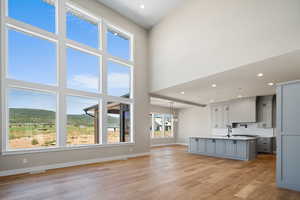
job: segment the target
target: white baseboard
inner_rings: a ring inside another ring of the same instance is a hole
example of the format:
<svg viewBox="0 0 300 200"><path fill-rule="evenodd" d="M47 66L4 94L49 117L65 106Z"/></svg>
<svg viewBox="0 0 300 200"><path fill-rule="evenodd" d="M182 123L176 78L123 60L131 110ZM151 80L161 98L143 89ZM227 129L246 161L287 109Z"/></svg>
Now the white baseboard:
<svg viewBox="0 0 300 200"><path fill-rule="evenodd" d="M151 147L155 147L168 146L178 145L182 145L187 146L187 144L185 143L168 143L166 144L157 144L151 145Z"/></svg>
<svg viewBox="0 0 300 200"><path fill-rule="evenodd" d="M178 145L188 146L188 144L186 143L175 143Z"/></svg>
<svg viewBox="0 0 300 200"><path fill-rule="evenodd" d="M155 144L151 145L151 147L155 147L168 146L172 146L177 144L175 143L167 143L165 144Z"/></svg>
<svg viewBox="0 0 300 200"><path fill-rule="evenodd" d="M146 153L133 154L117 156L104 158L101 158L86 160L71 162L54 164L50 165L36 166L38 167L23 168L10 170L0 171L0 177L27 173L33 173L39 171L44 171L52 169L64 168L69 167L83 165L97 163L105 162L109 161L120 160L125 160L125 159L138 157L150 155L150 151Z"/></svg>

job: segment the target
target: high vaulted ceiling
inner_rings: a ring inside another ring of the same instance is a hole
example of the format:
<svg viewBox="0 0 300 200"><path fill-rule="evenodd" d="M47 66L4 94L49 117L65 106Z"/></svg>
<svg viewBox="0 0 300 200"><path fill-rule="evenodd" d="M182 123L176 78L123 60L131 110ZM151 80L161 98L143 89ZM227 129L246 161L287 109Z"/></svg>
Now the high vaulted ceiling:
<svg viewBox="0 0 300 200"><path fill-rule="evenodd" d="M143 27L148 29L155 25L156 24L173 9L180 5L180 4L184 2L184 0L98 0L98 1L118 12L124 16L130 19ZM141 5L144 5L144 8L141 8Z"/></svg>

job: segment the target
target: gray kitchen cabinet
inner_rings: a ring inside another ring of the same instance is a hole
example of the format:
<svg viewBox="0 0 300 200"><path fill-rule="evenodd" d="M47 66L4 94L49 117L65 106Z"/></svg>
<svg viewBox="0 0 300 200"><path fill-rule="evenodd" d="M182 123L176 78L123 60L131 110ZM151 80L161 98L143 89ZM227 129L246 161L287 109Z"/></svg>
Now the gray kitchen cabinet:
<svg viewBox="0 0 300 200"><path fill-rule="evenodd" d="M209 138L191 137L189 140L189 152L191 153L209 156L217 157L234 159L239 160L252 160L256 158L256 139L250 138L252 139L242 140L236 140L228 138Z"/></svg>
<svg viewBox="0 0 300 200"><path fill-rule="evenodd" d="M236 141L234 140L226 140L225 143L225 155L230 156L234 156L236 153Z"/></svg>
<svg viewBox="0 0 300 200"><path fill-rule="evenodd" d="M260 137L259 139L258 137L257 144L257 152L262 153L273 153L273 137Z"/></svg>
<svg viewBox="0 0 300 200"><path fill-rule="evenodd" d="M257 104L258 109L257 117L258 127L261 128L272 128L273 126L273 100L274 96L272 95L268 96L258 97Z"/></svg>
<svg viewBox="0 0 300 200"><path fill-rule="evenodd" d="M223 140L216 140L216 154L223 155L225 154L225 141Z"/></svg>
<svg viewBox="0 0 300 200"><path fill-rule="evenodd" d="M214 139L207 139L206 142L206 153L211 154L215 154L216 150L216 140Z"/></svg>
<svg viewBox="0 0 300 200"><path fill-rule="evenodd" d="M194 153L198 153L198 140L200 139L196 138L191 138L189 141L189 152Z"/></svg>
<svg viewBox="0 0 300 200"><path fill-rule="evenodd" d="M277 90L277 129L276 127L277 135L277 143L276 178L278 186L284 188L300 191L300 175L299 171L300 167L300 119L300 105L299 107L300 99L300 81L294 81L278 85Z"/></svg>
<svg viewBox="0 0 300 200"><path fill-rule="evenodd" d="M245 141L237 141L236 144L236 155L242 158L244 158L247 154L247 142Z"/></svg>
<svg viewBox="0 0 300 200"><path fill-rule="evenodd" d="M232 101L230 105L230 122L233 123L245 123L256 122L256 97L251 97L249 98L237 99Z"/></svg>
<svg viewBox="0 0 300 200"><path fill-rule="evenodd" d="M198 153L205 153L206 151L206 139L199 139L198 142Z"/></svg>

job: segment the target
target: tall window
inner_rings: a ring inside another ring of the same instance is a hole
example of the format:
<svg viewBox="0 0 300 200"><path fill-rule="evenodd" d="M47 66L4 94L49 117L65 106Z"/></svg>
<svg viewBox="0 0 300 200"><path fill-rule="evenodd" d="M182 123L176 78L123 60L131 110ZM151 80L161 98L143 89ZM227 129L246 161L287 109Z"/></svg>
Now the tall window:
<svg viewBox="0 0 300 200"><path fill-rule="evenodd" d="M151 137L154 138L163 138L174 137L174 129L173 116L169 114L162 114L152 113L154 114L150 114L151 118L151 125L150 129Z"/></svg>
<svg viewBox="0 0 300 200"><path fill-rule="evenodd" d="M133 116L132 112L133 100L133 36L110 24L105 23L102 18L93 14L70 1L64 0L32 0L28 1L14 0L1 0L1 8L6 10L1 13L1 44L8 44L1 46L1 66L6 66L1 68L2 116L4 120L2 151L21 150L37 150L50 148L69 147L85 145L110 144L133 142Z"/></svg>

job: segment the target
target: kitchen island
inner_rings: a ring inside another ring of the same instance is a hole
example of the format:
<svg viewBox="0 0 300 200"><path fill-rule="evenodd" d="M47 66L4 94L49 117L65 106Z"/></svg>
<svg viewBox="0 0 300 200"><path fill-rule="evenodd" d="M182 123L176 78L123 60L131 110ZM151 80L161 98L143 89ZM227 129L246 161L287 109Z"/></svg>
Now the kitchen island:
<svg viewBox="0 0 300 200"><path fill-rule="evenodd" d="M189 145L188 150L190 153L203 155L217 157L248 161L255 159L257 154L256 147L257 137L234 136L228 137L224 136L212 136L210 137L189 137Z"/></svg>

